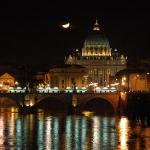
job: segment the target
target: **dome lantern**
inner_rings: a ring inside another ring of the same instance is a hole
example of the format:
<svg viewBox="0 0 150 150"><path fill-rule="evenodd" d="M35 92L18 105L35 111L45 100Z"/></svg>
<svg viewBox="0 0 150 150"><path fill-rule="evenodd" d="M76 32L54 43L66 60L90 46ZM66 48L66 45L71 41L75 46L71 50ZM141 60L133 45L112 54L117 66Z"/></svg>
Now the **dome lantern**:
<svg viewBox="0 0 150 150"><path fill-rule="evenodd" d="M93 27L93 31L100 31L100 29L99 24L97 19L96 17L96 21Z"/></svg>

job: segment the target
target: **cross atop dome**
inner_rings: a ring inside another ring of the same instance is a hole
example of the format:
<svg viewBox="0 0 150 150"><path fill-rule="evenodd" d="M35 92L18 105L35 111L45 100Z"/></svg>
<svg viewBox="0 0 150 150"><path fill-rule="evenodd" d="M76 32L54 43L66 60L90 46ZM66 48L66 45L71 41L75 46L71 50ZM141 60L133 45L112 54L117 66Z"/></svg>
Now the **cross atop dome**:
<svg viewBox="0 0 150 150"><path fill-rule="evenodd" d="M93 27L93 31L100 31L100 27L97 19L96 17L96 21Z"/></svg>

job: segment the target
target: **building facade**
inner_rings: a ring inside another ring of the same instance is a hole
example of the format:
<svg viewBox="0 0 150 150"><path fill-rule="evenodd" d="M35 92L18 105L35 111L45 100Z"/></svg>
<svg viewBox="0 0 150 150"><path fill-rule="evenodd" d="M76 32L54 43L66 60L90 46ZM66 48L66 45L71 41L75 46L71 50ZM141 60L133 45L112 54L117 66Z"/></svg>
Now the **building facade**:
<svg viewBox="0 0 150 150"><path fill-rule="evenodd" d="M14 77L11 75L7 73L5 73L1 75L0 78L0 91L4 91L7 92L10 86L15 86L15 81L16 81Z"/></svg>
<svg viewBox="0 0 150 150"><path fill-rule="evenodd" d="M63 91L68 88L68 89L71 88L69 89L80 88L85 87L87 85L86 74L87 76L87 71L85 67L78 65L64 65L62 66L57 66L53 68L50 69L49 72L46 73L45 78L45 83L49 84L50 86L50 87L54 88L56 87L61 91Z"/></svg>
<svg viewBox="0 0 150 150"><path fill-rule="evenodd" d="M110 46L109 41L105 35L101 33L100 27L97 20L96 19L96 23L94 25L92 33L88 36L87 37L84 42L83 47L81 51L76 50L73 54L66 57L65 59L65 63L68 64L75 64L84 66L88 71L88 75L87 73L89 83L93 82L94 83L98 83L98 86L107 86L115 82L115 74L119 71L126 68L127 61L127 57L126 57L118 52L116 49L114 51Z"/></svg>
<svg viewBox="0 0 150 150"><path fill-rule="evenodd" d="M121 91L141 91L139 92L146 91L146 92L150 91L150 73L145 71L146 70L136 69L126 69L119 71L116 75L116 76L118 83L118 89Z"/></svg>

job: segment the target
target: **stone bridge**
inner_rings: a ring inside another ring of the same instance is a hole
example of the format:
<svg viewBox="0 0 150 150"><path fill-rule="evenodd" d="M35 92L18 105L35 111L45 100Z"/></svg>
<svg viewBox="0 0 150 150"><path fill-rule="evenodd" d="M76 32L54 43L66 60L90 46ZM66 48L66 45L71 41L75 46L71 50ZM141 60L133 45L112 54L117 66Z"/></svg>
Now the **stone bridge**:
<svg viewBox="0 0 150 150"><path fill-rule="evenodd" d="M76 107L77 106L81 106L81 107L83 106L90 101L95 100L93 99L101 100L101 99L105 100L111 104L115 112L117 110L120 99L120 94L118 93L87 93L85 94L74 94L72 98L72 105Z"/></svg>
<svg viewBox="0 0 150 150"><path fill-rule="evenodd" d="M8 100L10 104L11 103L15 101L17 106L21 108L24 107L29 107L34 106L43 101L46 99L52 100L51 99L59 101L63 103L68 106L68 105L71 107L83 106L88 102L93 100L94 99L101 99L105 100L111 104L115 112L117 111L117 108L119 104L120 100L123 101L124 101L119 91L114 93L0 93L0 105L1 103L1 99L2 99L6 101Z"/></svg>

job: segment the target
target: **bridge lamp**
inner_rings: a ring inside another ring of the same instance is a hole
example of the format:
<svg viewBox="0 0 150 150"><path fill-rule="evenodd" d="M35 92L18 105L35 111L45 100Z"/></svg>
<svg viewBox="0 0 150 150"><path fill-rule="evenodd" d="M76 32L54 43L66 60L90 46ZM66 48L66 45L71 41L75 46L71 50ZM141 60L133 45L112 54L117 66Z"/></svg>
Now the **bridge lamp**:
<svg viewBox="0 0 150 150"><path fill-rule="evenodd" d="M28 101L26 101L25 104L28 108L30 106L30 102Z"/></svg>
<svg viewBox="0 0 150 150"><path fill-rule="evenodd" d="M96 92L96 88L98 84L99 83L95 83L93 84L94 90L94 94Z"/></svg>
<svg viewBox="0 0 150 150"><path fill-rule="evenodd" d="M125 84L125 82L123 80L122 83L123 87Z"/></svg>
<svg viewBox="0 0 150 150"><path fill-rule="evenodd" d="M121 99L125 101L126 100L127 92L122 92L120 93Z"/></svg>
<svg viewBox="0 0 150 150"><path fill-rule="evenodd" d="M123 79L122 80L121 85L125 86L125 83L127 78L125 76L121 78Z"/></svg>
<svg viewBox="0 0 150 150"><path fill-rule="evenodd" d="M32 101L30 101L30 107L34 105Z"/></svg>
<svg viewBox="0 0 150 150"><path fill-rule="evenodd" d="M126 79L125 75L122 79L123 80L125 81Z"/></svg>
<svg viewBox="0 0 150 150"><path fill-rule="evenodd" d="M15 81L15 86L16 88L19 84L18 81Z"/></svg>
<svg viewBox="0 0 150 150"><path fill-rule="evenodd" d="M15 83L15 85L18 85L19 84L17 80Z"/></svg>

